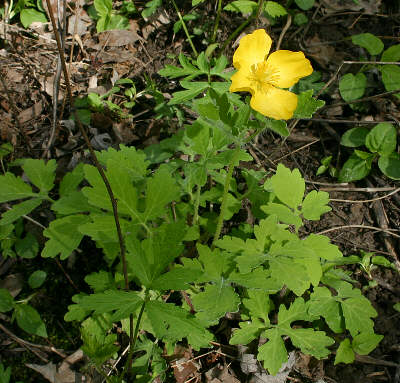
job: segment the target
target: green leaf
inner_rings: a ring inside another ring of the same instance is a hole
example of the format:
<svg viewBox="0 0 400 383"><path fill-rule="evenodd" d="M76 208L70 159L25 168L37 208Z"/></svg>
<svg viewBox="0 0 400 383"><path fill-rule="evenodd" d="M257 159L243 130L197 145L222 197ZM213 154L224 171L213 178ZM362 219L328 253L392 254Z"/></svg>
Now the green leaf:
<svg viewBox="0 0 400 383"><path fill-rule="evenodd" d="M94 6L97 12L100 17L105 16L106 16L111 13L112 9L112 0L94 0Z"/></svg>
<svg viewBox="0 0 400 383"><path fill-rule="evenodd" d="M358 180L362 179L368 175L371 169L371 165L373 157L372 155L366 159L362 159L354 152L345 163L339 173L339 182L349 182Z"/></svg>
<svg viewBox="0 0 400 383"><path fill-rule="evenodd" d="M355 358L355 355L350 343L350 339L346 338L340 344L336 352L336 356L335 358L334 365L341 363L349 364L354 362Z"/></svg>
<svg viewBox="0 0 400 383"><path fill-rule="evenodd" d="M363 34L354 35L352 36L352 40L353 44L360 46L364 48L372 55L376 55L380 54L383 50L384 46L383 42L379 38L374 35L370 33L361 33Z"/></svg>
<svg viewBox="0 0 400 383"><path fill-rule="evenodd" d="M382 81L387 91L391 91L395 90L400 89L400 67L396 65L385 65L381 67L382 79Z"/></svg>
<svg viewBox="0 0 400 383"><path fill-rule="evenodd" d="M159 7L162 5L162 0L153 0L145 2L145 6L146 8L143 10L141 14L143 18L147 18L151 16L157 9Z"/></svg>
<svg viewBox="0 0 400 383"><path fill-rule="evenodd" d="M308 18L304 13L300 12L298 13L296 13L293 20L295 24L295 25L300 26L305 24L308 23Z"/></svg>
<svg viewBox="0 0 400 383"><path fill-rule="evenodd" d="M269 129L278 134L284 137L288 137L289 135L289 130L288 130L286 121L273 119L265 118L266 125L265 125L267 129Z"/></svg>
<svg viewBox="0 0 400 383"><path fill-rule="evenodd" d="M99 293L109 289L113 289L115 287L115 283L112 274L103 270L100 270L102 271L92 273L87 275L84 279L87 284L97 293Z"/></svg>
<svg viewBox="0 0 400 383"><path fill-rule="evenodd" d="M399 180L400 178L400 157L398 153L393 153L389 156L381 156L378 161L378 165L381 171L388 177L392 179Z"/></svg>
<svg viewBox="0 0 400 383"><path fill-rule="evenodd" d="M348 73L341 77L339 84L339 90L342 97L345 101L352 101L360 98L364 95L366 87L367 81L366 76L362 73L358 73L354 76L352 73Z"/></svg>
<svg viewBox="0 0 400 383"><path fill-rule="evenodd" d="M19 177L16 177L13 173L6 172L5 175L0 175L0 203L10 201L27 198L28 197L34 197L38 195L32 192L32 188Z"/></svg>
<svg viewBox="0 0 400 383"><path fill-rule="evenodd" d="M50 239L46 243L44 248L42 251L42 257L51 257L53 258L60 254L61 260L68 258L71 254L79 245L84 235L77 228L89 220L89 217L82 215L73 215L68 217L59 218L51 222L48 228L43 231L43 235Z"/></svg>
<svg viewBox="0 0 400 383"><path fill-rule="evenodd" d="M297 229L302 226L302 222L301 218L285 205L269 202L267 206L262 206L261 209L268 215L270 215L275 214L278 218L278 220L282 222L287 224L291 224L295 225Z"/></svg>
<svg viewBox="0 0 400 383"><path fill-rule="evenodd" d="M229 342L232 345L236 345L240 344L243 345L248 344L259 336L261 332L266 326L260 321L256 319L250 322L239 322L240 329L236 329L233 334Z"/></svg>
<svg viewBox="0 0 400 383"><path fill-rule="evenodd" d="M356 147L365 145L365 141L366 137L370 131L369 129L361 127L357 127L348 130L342 135L340 144L347 147Z"/></svg>
<svg viewBox="0 0 400 383"><path fill-rule="evenodd" d="M124 30L129 28L129 19L122 15L115 14L111 14L110 21L108 25L107 30Z"/></svg>
<svg viewBox="0 0 400 383"><path fill-rule="evenodd" d="M79 303L79 306L86 310L94 310L94 314L101 314L115 311L111 319L113 321L118 321L128 317L138 309L142 303L142 299L137 292L116 290L108 290L104 292L92 294L88 296L82 297Z"/></svg>
<svg viewBox="0 0 400 383"><path fill-rule="evenodd" d="M315 0L295 0L295 1L299 8L303 9L301 10L306 10L310 9L314 6Z"/></svg>
<svg viewBox="0 0 400 383"><path fill-rule="evenodd" d="M299 94L298 99L297 107L294 113L294 118L311 118L316 111L325 105L325 101L316 99L312 97L314 91L315 90L311 89L306 91Z"/></svg>
<svg viewBox="0 0 400 383"><path fill-rule="evenodd" d="M41 286L44 282L46 280L47 274L45 271L41 270L37 270L31 274L28 280L28 283L31 288L37 288Z"/></svg>
<svg viewBox="0 0 400 383"><path fill-rule="evenodd" d="M267 1L265 4L264 9L272 18L279 17L286 15L287 13L286 9L281 5L278 3L274 1Z"/></svg>
<svg viewBox="0 0 400 383"><path fill-rule="evenodd" d="M45 325L40 316L38 312L31 306L27 304L19 304L15 306L15 315L18 326L22 329L30 334L41 336L47 338L47 333Z"/></svg>
<svg viewBox="0 0 400 383"><path fill-rule="evenodd" d="M23 28L27 28L34 22L36 22L47 23L47 19L45 14L36 10L37 9L30 8L26 8L21 10L20 15L21 24L25 27Z"/></svg>
<svg viewBox="0 0 400 383"><path fill-rule="evenodd" d="M307 248L311 250L320 258L325 259L330 261L334 261L340 258L342 258L342 254L337 246L330 243L330 240L327 236L311 234L303 241Z"/></svg>
<svg viewBox="0 0 400 383"><path fill-rule="evenodd" d="M360 355L367 355L376 348L379 343L383 338L383 335L374 334L373 332L363 332L353 337L352 345L354 352L355 352Z"/></svg>
<svg viewBox="0 0 400 383"><path fill-rule="evenodd" d="M3 364L0 361L0 383L8 383L10 382L11 374L11 367L9 367L5 369L4 368ZM21 382L16 382L19 383L23 383Z"/></svg>
<svg viewBox="0 0 400 383"><path fill-rule="evenodd" d="M228 11L239 12L243 14L241 15L245 15L251 13L256 9L257 5L258 4L254 1L246 0L235 0L230 3L224 7L224 10Z"/></svg>
<svg viewBox="0 0 400 383"><path fill-rule="evenodd" d="M257 359L264 362L263 364L264 368L268 370L272 375L276 375L279 371L283 364L287 362L287 352L279 331L275 328L266 331L265 335L269 340L268 342L258 348L258 352Z"/></svg>
<svg viewBox="0 0 400 383"><path fill-rule="evenodd" d="M271 181L274 192L279 199L279 200L293 209L297 209L302 202L305 189L305 183L298 169L291 171L282 164L278 164L277 170L275 175L271 177Z"/></svg>
<svg viewBox="0 0 400 383"><path fill-rule="evenodd" d="M55 172L57 165L55 160L49 160L46 164L43 160L33 159L25 159L22 167L28 177L33 184L39 188L42 193L46 193L51 190L54 186Z"/></svg>
<svg viewBox="0 0 400 383"><path fill-rule="evenodd" d="M3 213L0 221L0 225L7 225L14 222L22 216L30 213L43 202L41 199L30 199L17 204L12 206L12 209L7 211Z"/></svg>
<svg viewBox="0 0 400 383"><path fill-rule="evenodd" d="M263 320L264 324L268 326L270 323L268 315L272 307L272 302L271 302L268 294L265 294L265 292L260 290L248 290L249 298L243 300L243 304L249 312L252 318L259 318Z"/></svg>
<svg viewBox="0 0 400 383"><path fill-rule="evenodd" d="M373 323L371 319L378 315L368 299L362 296L357 298L353 297L346 299L342 301L342 308L345 319L346 328L350 331L350 334L354 337L360 332L366 332L368 333L373 332Z"/></svg>
<svg viewBox="0 0 400 383"><path fill-rule="evenodd" d="M172 342L175 342L187 338L190 345L196 350L202 347L209 347L209 343L212 339L212 334L204 328L200 322L185 310L172 304L156 301L149 301L145 307L145 311L155 333L156 337Z"/></svg>
<svg viewBox="0 0 400 383"><path fill-rule="evenodd" d="M155 279L151 286L152 290L157 290L161 291L168 290L186 290L190 288L190 283L196 281L198 277L202 274L200 270L192 270L176 266L166 273Z"/></svg>
<svg viewBox="0 0 400 383"><path fill-rule="evenodd" d="M18 238L15 244L15 250L18 256L19 256L26 259L31 259L37 256L39 250L39 246L38 242L36 238L32 233L28 232L24 238Z"/></svg>
<svg viewBox="0 0 400 383"><path fill-rule="evenodd" d="M392 124L388 123L380 123L371 130L366 137L365 146L372 152L378 152L382 156L388 156L395 151L397 143L397 133L396 129Z"/></svg>
<svg viewBox="0 0 400 383"><path fill-rule="evenodd" d="M13 145L10 143L7 142L0 145L0 159L2 159L14 151Z"/></svg>
<svg viewBox="0 0 400 383"><path fill-rule="evenodd" d="M382 54L380 62L381 61L392 62L396 62L400 60L400 44L396 44L398 45L394 45L386 49Z"/></svg>
<svg viewBox="0 0 400 383"><path fill-rule="evenodd" d="M305 219L310 220L320 220L321 215L332 210L328 205L329 201L329 194L326 192L313 190L309 193L305 197L303 202L301 211Z"/></svg>
<svg viewBox="0 0 400 383"><path fill-rule="evenodd" d="M173 105L180 104L186 101L192 100L193 99L202 92L209 88L209 84L206 82L198 82L180 81L181 86L187 90L175 92L172 99L168 103L168 105Z"/></svg>
<svg viewBox="0 0 400 383"><path fill-rule="evenodd" d="M179 58L180 63L182 66L182 68L170 65L167 65L162 69L158 72L161 76L172 78L182 77L186 76L190 76L192 78L203 73L200 70L190 63L189 59L182 53L180 53Z"/></svg>
<svg viewBox="0 0 400 383"><path fill-rule="evenodd" d="M0 312L6 312L12 310L14 307L14 301L12 296L8 290L3 288L0 288Z"/></svg>

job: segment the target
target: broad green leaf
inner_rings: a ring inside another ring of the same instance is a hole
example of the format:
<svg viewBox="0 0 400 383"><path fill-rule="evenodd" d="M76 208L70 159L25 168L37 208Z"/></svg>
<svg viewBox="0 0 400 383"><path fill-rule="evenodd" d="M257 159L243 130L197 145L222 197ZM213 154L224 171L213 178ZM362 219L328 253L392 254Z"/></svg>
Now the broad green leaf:
<svg viewBox="0 0 400 383"><path fill-rule="evenodd" d="M94 310L94 314L101 314L115 311L112 317L112 321L118 321L128 317L138 309L142 303L142 299L137 292L129 291L130 292L119 290L108 290L104 292L92 294L88 296L82 297L79 303L79 306L86 310Z"/></svg>
<svg viewBox="0 0 400 383"><path fill-rule="evenodd" d="M361 333L353 337L352 345L354 352L355 352L360 355L367 355L377 347L379 343L383 338L383 335L374 334L373 332L361 332Z"/></svg>
<svg viewBox="0 0 400 383"><path fill-rule="evenodd" d="M321 215L332 210L328 205L329 201L329 194L326 192L313 190L309 193L305 197L303 202L301 211L305 219L310 220L320 220Z"/></svg>
<svg viewBox="0 0 400 383"><path fill-rule="evenodd" d="M49 239L45 244L45 246L41 253L42 257L51 257L53 258L60 254L61 260L68 258L71 254L79 245L84 235L78 230L79 226L89 221L89 217L82 215L74 215L61 218L59 218L51 222L48 228L43 231L43 235Z"/></svg>
<svg viewBox="0 0 400 383"><path fill-rule="evenodd" d="M41 286L44 282L46 280L47 274L45 271L41 270L37 270L34 272L29 276L28 283L31 288L37 288Z"/></svg>
<svg viewBox="0 0 400 383"><path fill-rule="evenodd" d="M72 191L67 194L61 197L52 204L52 210L53 210L60 215L69 215L86 212L96 212L96 210L99 214L102 210L96 208L89 204L88 200L84 194L80 191Z"/></svg>
<svg viewBox="0 0 400 383"><path fill-rule="evenodd" d="M330 239L328 237L321 235L310 234L305 240L304 238L304 243L308 249L310 249L314 252L316 256L330 261L334 261L342 257L342 254L337 246L330 243Z"/></svg>
<svg viewBox="0 0 400 383"><path fill-rule="evenodd" d="M276 375L279 371L283 364L287 362L287 352L285 346L278 329L274 328L275 329L270 329L265 332L265 336L270 340L258 348L258 352L257 359L263 362L263 367L269 371L271 375Z"/></svg>
<svg viewBox="0 0 400 383"><path fill-rule="evenodd" d="M43 202L41 199L30 199L17 204L12 206L12 209L7 211L3 213L0 221L0 225L7 225L15 221L22 216L30 213Z"/></svg>
<svg viewBox="0 0 400 383"><path fill-rule="evenodd" d="M380 61L395 62L396 62L400 60L400 44L396 44L386 49L382 54L381 59Z"/></svg>
<svg viewBox="0 0 400 383"><path fill-rule="evenodd" d="M276 203L269 202L267 206L262 206L261 209L263 211L268 215L275 214L278 218L278 220L284 223L289 224L295 225L297 229L302 226L302 221L299 215L295 214L291 209L284 205Z"/></svg>
<svg viewBox="0 0 400 383"><path fill-rule="evenodd" d="M387 91L391 91L395 90L400 89L400 67L396 65L383 65L381 68L382 77L382 81ZM398 95L400 94L395 94Z"/></svg>
<svg viewBox="0 0 400 383"><path fill-rule="evenodd" d="M64 320L68 322L69 321L76 321L74 320L81 322L91 313L91 310L87 310L83 308L79 305L80 300L81 302L82 297L86 296L86 294L80 293L73 296L72 301L76 303L68 306L68 311L64 316Z"/></svg>
<svg viewBox="0 0 400 383"><path fill-rule="evenodd" d="M114 243L118 244L118 238L114 216L110 215L100 214L91 214L89 217L85 216L85 220L81 221L77 228L78 232L82 235L86 235L90 236L94 240L100 242L104 244ZM129 222L125 220L120 218L120 224L123 235L127 232L128 228L132 230L132 226L129 227Z"/></svg>
<svg viewBox="0 0 400 383"><path fill-rule="evenodd" d="M306 329L293 329L285 330L285 335L289 336L294 346L300 348L303 353L311 355L319 359L326 357L330 354L330 350L326 348L336 342L333 339L327 336L324 331L316 331L310 328Z"/></svg>
<svg viewBox="0 0 400 383"><path fill-rule="evenodd" d="M358 73L354 76L352 73L348 73L341 77L339 84L339 90L342 97L345 101L352 101L360 98L364 95L366 87L367 81L366 76L362 73Z"/></svg>
<svg viewBox="0 0 400 383"><path fill-rule="evenodd" d="M281 5L278 3L274 1L267 1L264 6L264 10L273 18L283 16L287 14L287 12L285 8Z"/></svg>
<svg viewBox="0 0 400 383"><path fill-rule="evenodd" d="M47 338L47 334L46 327L39 314L33 307L27 304L19 304L15 306L15 315L18 326L22 329L30 334L36 335Z"/></svg>
<svg viewBox="0 0 400 383"><path fill-rule="evenodd" d="M373 321L369 318L373 318L378 315L368 299L362 296L358 298L350 298L343 300L341 304L343 312L345 319L346 328L350 331L350 334L354 337L360 332L366 332L368 333L373 332Z"/></svg>
<svg viewBox="0 0 400 383"><path fill-rule="evenodd" d="M298 13L296 13L293 19L295 25L300 26L308 23L308 18L304 13L300 12Z"/></svg>
<svg viewBox="0 0 400 383"><path fill-rule="evenodd" d="M373 157L365 159L360 158L356 153L353 153L345 163L339 173L339 182L349 182L358 180L362 179L368 175L371 169L371 165Z"/></svg>
<svg viewBox="0 0 400 383"><path fill-rule="evenodd" d="M112 7L112 0L94 0L94 6L99 16L105 16L111 13Z"/></svg>
<svg viewBox="0 0 400 383"><path fill-rule="evenodd" d="M299 94L298 99L297 107L294 113L294 118L311 118L316 111L325 105L325 101L316 99L312 97L314 90L310 89Z"/></svg>
<svg viewBox="0 0 400 383"><path fill-rule="evenodd" d="M372 55L377 55L381 53L383 51L384 45L381 39L370 33L364 33L360 34L351 36L353 44L360 46L364 48Z"/></svg>
<svg viewBox="0 0 400 383"><path fill-rule="evenodd" d="M34 197L38 195L32 192L32 188L19 177L16 177L13 173L6 172L5 175L0 175L0 203L10 201L27 198L28 197Z"/></svg>
<svg viewBox="0 0 400 383"><path fill-rule="evenodd" d="M388 156L395 151L397 144L397 133L396 129L392 124L388 123L380 123L371 130L366 137L365 146L372 152L378 152L382 156Z"/></svg>
<svg viewBox="0 0 400 383"><path fill-rule="evenodd" d="M303 10L307 10L312 8L314 6L315 0L295 0L296 4Z"/></svg>
<svg viewBox="0 0 400 383"><path fill-rule="evenodd" d="M278 317L278 325L281 330L286 331L283 329L289 329L292 322L300 320L309 320L310 317L307 311L307 306L303 298L299 297L290 305L289 309L286 309L285 305L281 304L279 308Z"/></svg>
<svg viewBox="0 0 400 383"><path fill-rule="evenodd" d="M180 104L186 101L192 100L193 99L202 92L209 88L209 84L206 82L197 82L181 81L180 85L187 90L175 92L172 99L168 103L168 105L173 105Z"/></svg>
<svg viewBox="0 0 400 383"><path fill-rule="evenodd" d="M334 365L341 363L349 364L354 362L355 358L355 355L350 343L350 339L346 338L340 344L336 352L336 356L335 358Z"/></svg>
<svg viewBox="0 0 400 383"><path fill-rule="evenodd" d="M262 319L265 325L270 325L268 314L272 307L272 302L271 302L268 294L265 294L265 292L260 290L248 290L249 298L243 299L243 304L249 312L252 318L258 318Z"/></svg>
<svg viewBox="0 0 400 383"><path fill-rule="evenodd" d="M279 291L283 287L283 283L271 277L271 273L270 270L267 270L262 267L259 267L247 273L240 272L234 272L229 275L229 279L231 282L250 289L257 289L257 291L261 291L265 295L269 294L273 294ZM248 256L245 256L241 258L248 258Z"/></svg>
<svg viewBox="0 0 400 383"><path fill-rule="evenodd" d="M233 334L229 342L232 345L239 345L239 344L243 345L248 344L259 336L261 332L265 327L265 324L260 321L256 319L249 322L239 322L240 329L236 329Z"/></svg>
<svg viewBox="0 0 400 383"><path fill-rule="evenodd" d="M92 273L87 275L84 279L87 284L95 291L93 292L99 293L109 289L113 289L115 287L115 283L112 274L103 270L100 270L102 271Z"/></svg>
<svg viewBox="0 0 400 383"><path fill-rule="evenodd" d="M289 130L288 130L286 121L265 118L266 124L266 128L271 130L276 133L284 137L288 137L289 135Z"/></svg>
<svg viewBox="0 0 400 383"><path fill-rule="evenodd" d="M157 290L161 291L168 290L186 290L190 288L190 283L196 281L198 277L202 274L201 271L191 269L187 269L180 267L175 266L175 267L166 273L160 276L152 283L151 288L153 290Z"/></svg>
<svg viewBox="0 0 400 383"><path fill-rule="evenodd" d="M251 13L256 9L257 5L258 4L254 1L246 0L236 0L231 2L223 8L225 9L223 10L237 12L243 13L241 14L244 15Z"/></svg>
<svg viewBox="0 0 400 383"><path fill-rule="evenodd" d="M111 14L110 19L110 21L108 25L107 30L124 30L129 28L129 19L122 15L115 14Z"/></svg>
<svg viewBox="0 0 400 383"><path fill-rule="evenodd" d="M392 179L399 180L400 178L400 157L398 153L393 153L389 156L381 156L378 161L378 165L381 171L388 177Z"/></svg>
<svg viewBox="0 0 400 383"><path fill-rule="evenodd" d="M353 147L364 146L366 137L370 131L369 129L361 127L357 127L348 130L342 135L340 144L347 147Z"/></svg>
<svg viewBox="0 0 400 383"><path fill-rule="evenodd" d="M277 170L275 175L271 177L271 181L274 192L279 199L279 200L293 209L297 209L302 202L305 189L305 183L298 169L295 169L292 171L281 164L278 164Z"/></svg>
<svg viewBox="0 0 400 383"><path fill-rule="evenodd" d="M18 238L15 244L15 250L18 256L19 256L26 259L31 259L37 256L39 250L39 246L38 242L36 238L32 233L28 232L24 238Z"/></svg>
<svg viewBox="0 0 400 383"><path fill-rule="evenodd" d="M143 10L141 14L143 18L147 18L151 16L157 9L159 7L162 5L162 0L153 0L145 2L145 6L146 8Z"/></svg>
<svg viewBox="0 0 400 383"><path fill-rule="evenodd" d="M34 22L47 23L47 19L45 14L42 12L40 12L33 8L25 8L21 10L20 15L21 24L26 28L27 28Z"/></svg>
<svg viewBox="0 0 400 383"><path fill-rule="evenodd" d="M203 72L208 73L210 69L210 66L204 51L198 55L196 62L199 69Z"/></svg>
<svg viewBox="0 0 400 383"><path fill-rule="evenodd" d="M14 302L13 298L8 290L3 288L0 288L0 312L7 312L14 308Z"/></svg>
<svg viewBox="0 0 400 383"><path fill-rule="evenodd" d="M1 362L0 363L0 383L9 383L11 378L11 367L7 367L6 370ZM19 383L23 383L21 382L16 382Z"/></svg>
<svg viewBox="0 0 400 383"><path fill-rule="evenodd" d="M25 173L33 184L39 188L42 193L46 193L51 190L54 186L55 172L57 165L55 159L49 160L46 164L43 160L33 159L25 159L22 167Z"/></svg>
<svg viewBox="0 0 400 383"><path fill-rule="evenodd" d="M190 145L189 150L198 155L206 156L209 150L210 142L210 130L205 126L197 122L193 123L195 124L185 126L185 141ZM206 113L211 114L214 112L208 109L211 108L217 113L216 118L217 120L219 117L218 113L212 104L203 104L202 107L210 107L207 109Z"/></svg>
<svg viewBox="0 0 400 383"><path fill-rule="evenodd" d="M188 342L193 348L197 350L202 347L209 347L209 343L212 339L212 334L204 328L200 322L185 310L173 304L156 301L151 301L146 304L145 311L155 333L156 337L167 341L174 342L187 338Z"/></svg>

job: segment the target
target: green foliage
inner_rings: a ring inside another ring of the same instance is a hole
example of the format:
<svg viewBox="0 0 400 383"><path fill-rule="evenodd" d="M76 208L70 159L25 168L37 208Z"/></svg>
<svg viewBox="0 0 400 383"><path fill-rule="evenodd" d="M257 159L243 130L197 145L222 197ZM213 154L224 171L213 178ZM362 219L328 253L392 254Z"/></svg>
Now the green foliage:
<svg viewBox="0 0 400 383"><path fill-rule="evenodd" d="M10 382L11 374L11 368L9 367L5 369L4 365L1 362L0 364L0 383L8 383Z"/></svg>
<svg viewBox="0 0 400 383"><path fill-rule="evenodd" d="M354 75L350 73L345 74L340 80L339 85L339 90L342 97L345 101L352 101L361 98L364 94L366 88L367 80L366 76L362 73L357 73L359 74Z"/></svg>
<svg viewBox="0 0 400 383"><path fill-rule="evenodd" d="M315 0L295 0L295 2L298 6L300 8L305 11L310 9L314 6Z"/></svg>
<svg viewBox="0 0 400 383"><path fill-rule="evenodd" d="M376 55L380 54L383 50L384 46L383 42L377 37L370 33L364 33L360 34L351 36L353 44L360 46L364 48L372 55Z"/></svg>
<svg viewBox="0 0 400 383"><path fill-rule="evenodd" d="M109 30L127 29L129 25L128 23L128 19L124 16L115 13L112 8L113 8L112 0L94 0L94 7L97 13L97 23L96 28L98 33Z"/></svg>

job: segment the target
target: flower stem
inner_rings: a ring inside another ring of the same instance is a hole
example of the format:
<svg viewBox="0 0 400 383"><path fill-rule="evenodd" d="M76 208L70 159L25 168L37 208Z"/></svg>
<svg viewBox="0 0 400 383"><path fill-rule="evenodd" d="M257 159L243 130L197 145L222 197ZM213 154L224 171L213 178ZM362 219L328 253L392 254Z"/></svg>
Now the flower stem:
<svg viewBox="0 0 400 383"><path fill-rule="evenodd" d="M214 27L213 32L211 39L211 43L214 43L216 39L216 36L219 24L220 16L222 9L222 0L218 0L218 5L216 18Z"/></svg>
<svg viewBox="0 0 400 383"><path fill-rule="evenodd" d="M216 229L212 245L212 249L215 247L215 243L219 238L222 229L227 202L228 198L229 188L233 173L234 168L239 156L240 152L240 146L237 146L234 152L228 167L228 172L226 176L223 193L221 206Z"/></svg>
<svg viewBox="0 0 400 383"><path fill-rule="evenodd" d="M175 9L182 24L182 26L186 35L190 45L197 59L198 53L195 47L191 38L188 30L184 20L174 0L171 0L172 3Z"/></svg>

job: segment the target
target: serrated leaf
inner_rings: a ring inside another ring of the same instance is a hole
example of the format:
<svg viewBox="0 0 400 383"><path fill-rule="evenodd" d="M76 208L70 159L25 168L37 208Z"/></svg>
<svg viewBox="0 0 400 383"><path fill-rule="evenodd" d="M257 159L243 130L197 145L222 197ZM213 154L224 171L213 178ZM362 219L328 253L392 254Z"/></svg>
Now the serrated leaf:
<svg viewBox="0 0 400 383"><path fill-rule="evenodd" d="M264 368L268 370L272 375L276 375L279 371L283 364L287 362L288 359L285 345L277 328L266 330L265 334L269 341L263 345L258 348L258 352L257 359L264 362L263 363Z"/></svg>
<svg viewBox="0 0 400 383"><path fill-rule="evenodd" d="M374 35L370 33L361 33L363 34L359 34L351 36L353 44L360 46L364 48L372 55L376 55L380 54L383 50L384 46L383 42L379 38Z"/></svg>
<svg viewBox="0 0 400 383"><path fill-rule="evenodd" d="M34 197L38 195L32 192L32 188L19 177L16 177L13 173L6 172L5 175L0 175L0 203L10 201L27 198L28 197Z"/></svg>
<svg viewBox="0 0 400 383"><path fill-rule="evenodd" d="M11 310L14 306L14 302L13 298L8 290L3 288L0 288L0 312L6 312Z"/></svg>
<svg viewBox="0 0 400 383"><path fill-rule="evenodd" d="M396 44L386 49L382 54L380 62L381 61L392 62L396 62L400 60L400 44Z"/></svg>
<svg viewBox="0 0 400 383"><path fill-rule="evenodd" d="M267 215L271 215L275 214L278 218L278 220L284 223L289 224L295 225L297 229L303 225L302 221L299 215L295 214L291 209L284 205L270 202L269 201L268 205L260 207L262 211L264 211Z"/></svg>
<svg viewBox="0 0 400 383"><path fill-rule="evenodd" d="M87 284L97 293L102 292L106 290L114 288L115 284L112 274L103 270L100 270L102 271L92 273L87 275L84 279Z"/></svg>
<svg viewBox="0 0 400 383"><path fill-rule="evenodd" d="M346 328L350 331L350 334L354 337L360 332L373 332L373 321L369 318L373 318L377 316L377 314L375 310L372 306L369 300L362 296L358 298L350 298L343 300L341 304L343 312L345 319Z"/></svg>
<svg viewBox="0 0 400 383"><path fill-rule="evenodd" d="M230 3L224 7L224 10L228 11L239 12L243 14L241 15L245 15L251 13L256 9L257 5L258 4L254 1L246 0L235 0Z"/></svg>
<svg viewBox="0 0 400 383"><path fill-rule="evenodd" d="M172 304L156 301L151 301L146 304L145 311L153 328L156 336L171 342L175 342L184 338L188 338L188 342L194 349L198 349L201 347L208 347L209 343L212 339L212 334L204 328L200 322L185 310Z"/></svg>
<svg viewBox="0 0 400 383"><path fill-rule="evenodd" d="M182 52L179 56L179 60L182 66L182 68L171 65L166 65L165 68L161 69L158 73L162 76L172 78L174 78L186 76L193 76L192 78L201 74L202 72L193 65L190 62L184 55Z"/></svg>
<svg viewBox="0 0 400 383"><path fill-rule="evenodd" d="M168 105L173 105L180 104L187 101L194 99L195 97L209 88L209 84L206 82L198 82L180 81L180 85L187 90L175 92L172 99L168 103Z"/></svg>
<svg viewBox="0 0 400 383"><path fill-rule="evenodd" d="M260 321L256 319L249 322L239 322L240 329L236 329L233 334L229 342L232 345L239 345L239 344L243 345L248 344L259 336L261 332L266 326Z"/></svg>
<svg viewBox="0 0 400 383"><path fill-rule="evenodd" d="M47 338L47 334L46 327L39 314L33 307L27 304L19 304L15 306L15 315L18 326L22 329L30 334L41 336Z"/></svg>
<svg viewBox="0 0 400 383"><path fill-rule="evenodd" d="M256 290L248 290L249 298L243 299L243 304L249 312L252 318L261 318L267 327L270 323L268 315L272 305L269 297L264 291Z"/></svg>
<svg viewBox="0 0 400 383"><path fill-rule="evenodd" d="M297 209L302 202L305 189L305 183L298 169L295 169L292 171L281 164L278 164L277 170L275 175L271 177L271 181L274 192L279 199L279 200L293 209Z"/></svg>
<svg viewBox="0 0 400 383"><path fill-rule="evenodd" d="M358 73L354 76L352 73L348 73L341 77L339 84L339 90L342 97L345 101L352 101L360 98L364 95L366 87L367 81L366 76L362 73Z"/></svg>
<svg viewBox="0 0 400 383"><path fill-rule="evenodd" d="M381 123L377 125L367 134L365 142L366 147L372 152L378 152L382 156L387 156L394 152L396 148L397 144L397 133L396 129L392 124L388 123Z"/></svg>
<svg viewBox="0 0 400 383"><path fill-rule="evenodd" d="M315 255L319 257L330 261L334 261L342 257L342 254L337 246L331 243L329 238L325 236L321 235L310 234L304 241L304 244L315 253Z"/></svg>
<svg viewBox="0 0 400 383"><path fill-rule="evenodd" d="M298 95L298 101L296 109L294 113L294 118L311 118L316 111L325 105L325 101L316 99L312 97L314 91L315 90L311 89L303 92Z"/></svg>
<svg viewBox="0 0 400 383"><path fill-rule="evenodd" d="M354 362L355 358L355 355L350 343L350 339L346 338L340 344L336 352L336 356L335 358L334 365L341 363L349 364Z"/></svg>
<svg viewBox="0 0 400 383"><path fill-rule="evenodd" d="M281 304L279 308L278 317L278 324L279 328L283 331L283 329L290 328L290 323L299 320L306 320L310 319L309 315L307 311L307 307L305 303L303 298L299 297L290 305L289 309L286 309L285 305Z"/></svg>
<svg viewBox="0 0 400 383"><path fill-rule="evenodd" d="M9 210L2 214L2 217L0 221L0 225L7 225L14 222L22 216L30 213L43 202L41 199L30 199L15 205L13 205L11 210Z"/></svg>
<svg viewBox="0 0 400 383"><path fill-rule="evenodd" d="M66 216L68 217L59 218L51 222L48 228L43 231L43 235L50 239L45 244L42 254L43 257L55 257L60 254L61 260L68 258L71 254L79 245L84 235L77 228L89 220L89 217L81 215Z"/></svg>
<svg viewBox="0 0 400 383"><path fill-rule="evenodd" d="M365 142L366 137L370 131L369 129L361 127L358 127L347 130L342 136L341 139L340 144L347 147L355 147L362 146L366 143Z"/></svg>
<svg viewBox="0 0 400 383"><path fill-rule="evenodd" d="M42 193L46 193L51 190L54 186L55 172L57 165L55 159L49 160L46 164L43 160L33 159L25 159L22 167L24 171L32 183L39 188Z"/></svg>
<svg viewBox="0 0 400 383"><path fill-rule="evenodd" d="M287 13L286 9L281 5L278 3L274 1L267 1L265 4L264 8L267 13L272 17L274 18L276 17L280 17L286 15Z"/></svg>
<svg viewBox="0 0 400 383"><path fill-rule="evenodd" d="M157 290L161 291L168 290L186 290L190 288L190 283L195 282L200 275L203 273L199 270L187 269L175 266L173 269L164 274L160 276L152 283L151 288L153 290Z"/></svg>
<svg viewBox="0 0 400 383"><path fill-rule="evenodd" d="M101 213L100 209L93 207L93 205L89 204L88 200L84 194L80 191L72 191L67 194L61 197L52 204L52 209L60 215L69 215L81 213L86 212L96 212Z"/></svg>
<svg viewBox="0 0 400 383"><path fill-rule="evenodd" d="M383 338L383 335L374 334L373 332L361 332L361 333L353 337L352 345L354 352L360 355L367 355L377 347L380 342Z"/></svg>
<svg viewBox="0 0 400 383"><path fill-rule="evenodd" d="M305 197L303 202L301 211L305 219L310 220L320 220L321 215L332 210L328 205L329 201L329 194L326 192L313 190L309 193Z"/></svg>

